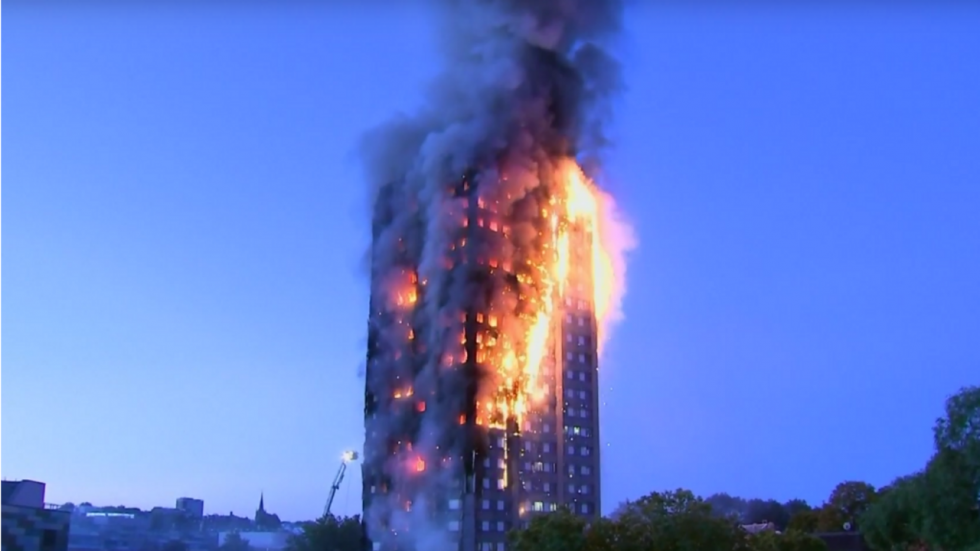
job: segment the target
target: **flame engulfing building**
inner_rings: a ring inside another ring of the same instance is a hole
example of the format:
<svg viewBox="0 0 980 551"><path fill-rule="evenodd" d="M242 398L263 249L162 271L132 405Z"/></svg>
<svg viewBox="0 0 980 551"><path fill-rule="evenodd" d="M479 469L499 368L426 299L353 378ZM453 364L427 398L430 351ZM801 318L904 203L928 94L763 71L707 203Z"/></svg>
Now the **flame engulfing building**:
<svg viewBox="0 0 980 551"><path fill-rule="evenodd" d="M599 515L598 352L607 322L619 309L623 229L614 223L611 200L585 175L576 158L600 146L601 131L593 114L615 87L615 66L595 43L615 27L619 10L610 0L473 0L457 2L451 10L450 71L438 84L432 106L413 118L396 121L368 137L366 154L373 191L373 231L363 474L364 517L369 541L375 550L462 551L503 551L507 533L535 516L565 506L580 515Z"/></svg>

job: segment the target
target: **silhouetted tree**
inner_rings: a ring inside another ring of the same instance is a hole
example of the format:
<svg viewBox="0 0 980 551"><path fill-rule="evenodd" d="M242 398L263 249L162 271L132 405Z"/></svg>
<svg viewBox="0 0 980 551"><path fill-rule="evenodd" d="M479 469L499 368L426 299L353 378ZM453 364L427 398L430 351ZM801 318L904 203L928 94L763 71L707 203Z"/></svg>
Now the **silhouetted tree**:
<svg viewBox="0 0 980 551"><path fill-rule="evenodd" d="M360 516L342 517L327 515L314 522L304 524L302 534L291 537L287 546L287 551L361 551L362 545Z"/></svg>
<svg viewBox="0 0 980 551"><path fill-rule="evenodd" d="M965 387L946 401L945 415L936 421L934 428L935 453L922 472L898 479L880 493L879 499L860 517L860 526L867 542L872 548L881 551L903 551L907 549L928 547L948 551L980 551L980 387Z"/></svg>
<svg viewBox="0 0 980 551"><path fill-rule="evenodd" d="M853 481L847 481L839 484L835 487L824 506L817 513L817 530L824 532L836 532L843 531L845 523L850 523L850 525L856 527L858 519L878 497L875 487L865 482Z"/></svg>
<svg viewBox="0 0 980 551"><path fill-rule="evenodd" d="M242 537L240 533L236 532L231 532L225 537L224 541L220 547L220 551L249 551L250 547L249 542Z"/></svg>

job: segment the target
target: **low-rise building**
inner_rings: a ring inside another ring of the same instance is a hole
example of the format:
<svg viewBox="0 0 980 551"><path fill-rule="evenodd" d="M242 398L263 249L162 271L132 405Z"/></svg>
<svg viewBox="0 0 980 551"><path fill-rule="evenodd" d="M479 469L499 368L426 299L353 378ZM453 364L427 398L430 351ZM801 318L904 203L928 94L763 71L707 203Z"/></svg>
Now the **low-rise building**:
<svg viewBox="0 0 980 551"><path fill-rule="evenodd" d="M2 481L2 544L2 551L67 551L71 517L71 512L44 505L45 483L22 479L21 481Z"/></svg>

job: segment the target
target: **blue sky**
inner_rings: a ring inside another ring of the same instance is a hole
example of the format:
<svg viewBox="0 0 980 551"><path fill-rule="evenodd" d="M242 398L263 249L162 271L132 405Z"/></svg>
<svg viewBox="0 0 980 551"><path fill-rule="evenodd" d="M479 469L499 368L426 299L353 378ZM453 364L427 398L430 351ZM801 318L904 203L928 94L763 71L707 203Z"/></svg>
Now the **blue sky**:
<svg viewBox="0 0 980 551"><path fill-rule="evenodd" d="M362 364L367 292L360 265L367 242L366 199L353 149L361 131L419 103L427 81L439 68L432 15L416 5L372 11L298 3L288 8L194 8L9 4L5 32L3 272L3 477L46 480L49 500L154 506L188 495L205 499L207 512L252 513L263 490L268 508L288 519L312 518L320 512L342 450L361 443ZM931 450L930 427L948 393L980 379L980 115L980 38L965 11L723 11L632 8L620 50L630 88L618 105L609 184L636 228L640 245L630 259L624 322L613 337L603 369L604 508L651 490L672 488L820 502L838 481L858 478L879 485L923 465ZM338 496L335 512L358 511L360 480L355 469Z"/></svg>

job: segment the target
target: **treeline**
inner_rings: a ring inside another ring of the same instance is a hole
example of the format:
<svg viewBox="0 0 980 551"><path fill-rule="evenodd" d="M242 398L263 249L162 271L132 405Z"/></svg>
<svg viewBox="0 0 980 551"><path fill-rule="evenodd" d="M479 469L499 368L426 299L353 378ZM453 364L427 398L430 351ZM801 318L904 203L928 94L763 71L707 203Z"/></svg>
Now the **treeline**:
<svg viewBox="0 0 980 551"><path fill-rule="evenodd" d="M684 489L654 493L620 506L614 514L591 523L565 510L534 518L526 530L513 530L508 551L827 551L823 535L850 531L860 535L874 551L980 551L980 386L966 387L946 401L945 415L934 426L935 453L921 471L904 476L880 489L861 481L844 481L833 489L824 503L815 508L800 499L782 503L773 500L745 499L718 493L703 499ZM289 551L361 551L359 517L327 517L307 525L302 535L293 539ZM772 527L747 526L770 523Z"/></svg>

